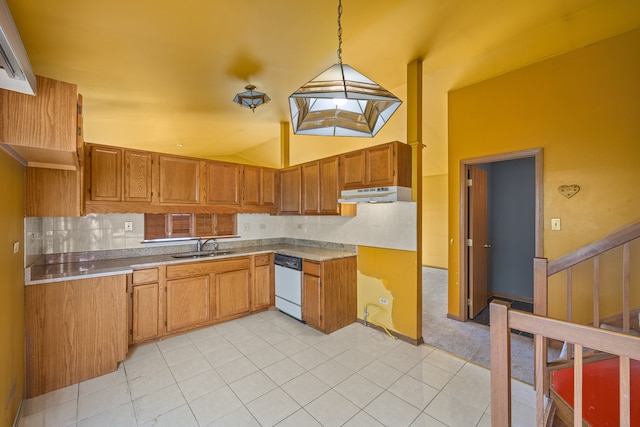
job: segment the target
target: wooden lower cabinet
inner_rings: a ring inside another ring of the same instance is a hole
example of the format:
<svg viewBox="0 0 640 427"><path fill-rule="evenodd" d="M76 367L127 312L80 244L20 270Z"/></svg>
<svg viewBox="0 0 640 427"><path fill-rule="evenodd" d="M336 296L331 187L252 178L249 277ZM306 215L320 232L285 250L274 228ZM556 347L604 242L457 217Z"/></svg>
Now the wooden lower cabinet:
<svg viewBox="0 0 640 427"><path fill-rule="evenodd" d="M305 272L303 276L303 287L302 291L303 299L302 303L303 311L303 319L307 325L317 329L323 330L324 326L322 312L322 304L323 300L322 295L322 289L321 278L315 272L311 273ZM319 263L304 261L307 265L307 269L320 269Z"/></svg>
<svg viewBox="0 0 640 427"><path fill-rule="evenodd" d="M208 275L172 280L167 280L166 287L166 305L167 309L166 320L166 328L167 332L171 332L204 323L209 320L209 305L210 279Z"/></svg>
<svg viewBox="0 0 640 427"><path fill-rule="evenodd" d="M273 259L274 255L272 254L262 254L254 256L254 265L253 286L251 304L251 312L267 308L274 305L275 301L274 276L274 266Z"/></svg>
<svg viewBox="0 0 640 427"><path fill-rule="evenodd" d="M308 325L329 334L356 321L357 292L357 267L356 256L319 262L307 260L303 260L303 281L302 296L303 304L302 313L303 319Z"/></svg>
<svg viewBox="0 0 640 427"><path fill-rule="evenodd" d="M246 257L228 258L212 261L207 261L170 265L166 267L166 334L182 331L249 314L252 309L251 303L253 286L252 281L252 269L253 257Z"/></svg>
<svg viewBox="0 0 640 427"><path fill-rule="evenodd" d="M114 371L127 354L127 283L126 274L25 286L25 331L27 375L26 393L29 398Z"/></svg>
<svg viewBox="0 0 640 427"><path fill-rule="evenodd" d="M130 343L135 343L145 341L159 337L162 333L162 329L164 321L163 310L163 301L161 297L164 296L164 281L165 267L161 266L160 267L137 270L134 270L132 276L132 283L130 295Z"/></svg>
<svg viewBox="0 0 640 427"><path fill-rule="evenodd" d="M217 312L220 319L224 319L230 317L249 313L251 308L250 301L250 272L249 268L233 271L215 273L215 285L217 293Z"/></svg>
<svg viewBox="0 0 640 427"><path fill-rule="evenodd" d="M160 333L159 322L159 302L160 292L158 283L151 283L149 284L137 285L132 287L132 297L133 323L131 329L131 342L138 342L143 341L157 337Z"/></svg>

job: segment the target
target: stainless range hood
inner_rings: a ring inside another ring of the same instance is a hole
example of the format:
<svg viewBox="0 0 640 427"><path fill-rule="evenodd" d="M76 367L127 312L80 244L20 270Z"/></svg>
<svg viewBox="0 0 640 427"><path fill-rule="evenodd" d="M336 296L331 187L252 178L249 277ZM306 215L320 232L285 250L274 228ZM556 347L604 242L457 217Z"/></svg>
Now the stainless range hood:
<svg viewBox="0 0 640 427"><path fill-rule="evenodd" d="M411 188L396 186L386 186L388 187L365 188L361 189L345 190L341 191L341 196L338 201L343 204L368 203L387 203L403 201L411 201Z"/></svg>
<svg viewBox="0 0 640 427"><path fill-rule="evenodd" d="M36 78L33 72L27 55L7 4L5 0L0 0L0 88L23 93L31 95L35 95L36 85Z"/></svg>

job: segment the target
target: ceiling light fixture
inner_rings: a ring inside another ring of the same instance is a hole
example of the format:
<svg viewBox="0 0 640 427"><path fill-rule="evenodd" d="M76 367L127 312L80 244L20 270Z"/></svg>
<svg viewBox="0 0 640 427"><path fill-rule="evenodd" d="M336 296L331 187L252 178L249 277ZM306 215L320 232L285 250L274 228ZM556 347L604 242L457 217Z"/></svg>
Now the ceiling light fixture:
<svg viewBox="0 0 640 427"><path fill-rule="evenodd" d="M270 101L270 98L264 93L254 90L257 88L253 85L248 85L244 87L247 91L236 94L233 101L243 107L249 108L254 112L257 107L267 103Z"/></svg>
<svg viewBox="0 0 640 427"><path fill-rule="evenodd" d="M342 62L342 28L341 24L342 2L339 0L338 9L338 62L301 87L289 97L293 130L295 134L333 136L350 136L373 137L389 119L403 101L376 83Z"/></svg>

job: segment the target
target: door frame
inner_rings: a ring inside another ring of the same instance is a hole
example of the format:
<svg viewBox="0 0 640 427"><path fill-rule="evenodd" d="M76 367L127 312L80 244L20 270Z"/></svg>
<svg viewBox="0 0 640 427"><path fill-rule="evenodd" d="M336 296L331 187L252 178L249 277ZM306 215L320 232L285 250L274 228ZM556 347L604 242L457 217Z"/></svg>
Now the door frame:
<svg viewBox="0 0 640 427"><path fill-rule="evenodd" d="M535 251L535 257L542 257L544 250L543 244L544 230L543 201L543 148L491 155L482 157L460 160L460 188L459 195L460 199L459 242L459 268L460 272L459 291L459 320L464 321L469 320L467 303L469 296L468 283L469 279L468 262L468 254L466 243L468 232L468 219L469 211L468 200L467 171L468 167L480 164L533 157L535 162ZM534 292L534 304L536 303Z"/></svg>

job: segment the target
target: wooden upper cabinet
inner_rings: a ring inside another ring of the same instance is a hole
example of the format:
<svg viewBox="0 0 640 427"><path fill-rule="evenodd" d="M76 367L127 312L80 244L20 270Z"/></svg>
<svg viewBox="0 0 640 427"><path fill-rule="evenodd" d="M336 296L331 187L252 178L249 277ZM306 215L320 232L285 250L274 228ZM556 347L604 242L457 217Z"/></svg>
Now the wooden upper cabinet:
<svg viewBox="0 0 640 427"><path fill-rule="evenodd" d="M272 169L262 168L261 171L262 191L261 192L261 202L263 206L273 207L277 207L278 203L278 170Z"/></svg>
<svg viewBox="0 0 640 427"><path fill-rule="evenodd" d="M243 204L249 206L259 206L261 203L262 182L261 175L261 168L259 167L245 165L243 175Z"/></svg>
<svg viewBox="0 0 640 427"><path fill-rule="evenodd" d="M412 154L411 146L396 141L340 155L340 163L342 189L351 189L368 188L384 186L398 186L411 187L411 176Z"/></svg>
<svg viewBox="0 0 640 427"><path fill-rule="evenodd" d="M200 204L200 161L195 159L159 155L159 202L162 204Z"/></svg>
<svg viewBox="0 0 640 427"><path fill-rule="evenodd" d="M366 171L365 167L366 159L366 153L363 149L358 151L351 152L340 155L342 182L344 189L362 188L366 185Z"/></svg>
<svg viewBox="0 0 640 427"><path fill-rule="evenodd" d="M78 119L78 98L77 85L37 76L37 94L34 96L7 90L0 90L0 143L9 144L28 162L27 166L36 167L45 167L67 169L76 169L78 165L77 153Z"/></svg>
<svg viewBox="0 0 640 427"><path fill-rule="evenodd" d="M131 202L151 202L152 198L152 153L126 150L124 152L124 201Z"/></svg>
<svg viewBox="0 0 640 427"><path fill-rule="evenodd" d="M90 200L95 201L122 201L122 149L112 147L98 146L92 145L90 149L90 168L91 172L90 177Z"/></svg>
<svg viewBox="0 0 640 427"><path fill-rule="evenodd" d="M242 165L233 163L213 162L206 162L206 203L210 205L224 205L239 206L241 202L242 187L241 183L242 169Z"/></svg>
<svg viewBox="0 0 640 427"><path fill-rule="evenodd" d="M307 163L301 165L302 191L302 210L303 214L318 214L320 210L320 189L321 185L320 180L320 164L318 160L313 162Z"/></svg>
<svg viewBox="0 0 640 427"><path fill-rule="evenodd" d="M26 174L25 215L33 217L70 217L83 215L81 175L80 171L56 169L26 167Z"/></svg>
<svg viewBox="0 0 640 427"><path fill-rule="evenodd" d="M278 203L277 196L277 177L278 171L274 169L245 165L243 175L243 206L257 206L276 209Z"/></svg>
<svg viewBox="0 0 640 427"><path fill-rule="evenodd" d="M394 181L395 168L394 167L394 147L391 143L366 149L367 163L365 184L373 186L380 186L393 185Z"/></svg>
<svg viewBox="0 0 640 427"><path fill-rule="evenodd" d="M280 214L301 214L301 169L299 165L294 167L287 168L280 170Z"/></svg>
<svg viewBox="0 0 640 427"><path fill-rule="evenodd" d="M333 156L335 157L326 158L319 161L320 169L320 214L339 214L339 207L338 200L340 192L339 171L339 156Z"/></svg>

